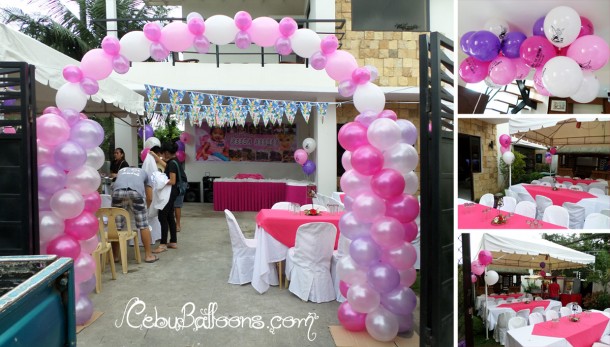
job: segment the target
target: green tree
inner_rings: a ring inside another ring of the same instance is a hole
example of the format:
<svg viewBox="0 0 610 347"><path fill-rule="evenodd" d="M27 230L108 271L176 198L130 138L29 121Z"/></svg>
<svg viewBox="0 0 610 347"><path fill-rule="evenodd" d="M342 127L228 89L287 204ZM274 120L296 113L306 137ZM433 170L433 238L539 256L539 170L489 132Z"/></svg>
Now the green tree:
<svg viewBox="0 0 610 347"><path fill-rule="evenodd" d="M515 159L511 166L512 175L511 180L513 185L526 182L527 176L525 169L526 165L524 158L526 156L516 151L512 153L515 155ZM500 163L500 171L504 178L504 186L508 188L509 180L509 167L501 158Z"/></svg>
<svg viewBox="0 0 610 347"><path fill-rule="evenodd" d="M608 294L608 285L610 282L610 257L606 251L597 253L594 267L589 274L589 278L592 282L601 284L603 288L602 290L605 296Z"/></svg>

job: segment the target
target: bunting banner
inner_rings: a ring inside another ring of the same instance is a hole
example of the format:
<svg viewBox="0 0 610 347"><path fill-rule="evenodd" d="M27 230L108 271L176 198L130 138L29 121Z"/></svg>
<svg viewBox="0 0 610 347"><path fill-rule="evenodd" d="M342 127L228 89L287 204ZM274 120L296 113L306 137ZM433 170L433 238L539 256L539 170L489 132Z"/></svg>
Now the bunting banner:
<svg viewBox="0 0 610 347"><path fill-rule="evenodd" d="M164 88L158 86L146 85L145 84L145 89L147 98L150 103L150 105L149 109L154 111L158 102L159 99L164 90Z"/></svg>
<svg viewBox="0 0 610 347"><path fill-rule="evenodd" d="M297 106L296 102L289 101L291 102L285 102L285 110L286 117L289 123L289 124L293 124L297 111Z"/></svg>
<svg viewBox="0 0 610 347"><path fill-rule="evenodd" d="M170 103L174 109L175 110L177 106L177 105L181 104L183 100L185 95L185 91L179 90L169 89L169 95Z"/></svg>
<svg viewBox="0 0 610 347"><path fill-rule="evenodd" d="M312 107L312 103L310 102L299 102L299 108L306 122L308 123L309 120Z"/></svg>

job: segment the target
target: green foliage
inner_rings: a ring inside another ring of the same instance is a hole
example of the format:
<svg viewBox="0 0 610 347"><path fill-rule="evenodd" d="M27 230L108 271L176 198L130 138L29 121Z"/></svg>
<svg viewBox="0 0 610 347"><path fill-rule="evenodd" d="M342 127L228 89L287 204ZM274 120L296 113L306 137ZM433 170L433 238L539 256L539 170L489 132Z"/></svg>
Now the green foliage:
<svg viewBox="0 0 610 347"><path fill-rule="evenodd" d="M545 163L536 163L535 166L535 171L539 173L542 172L550 172L550 165ZM543 176L541 175L540 175L541 177Z"/></svg>
<svg viewBox="0 0 610 347"><path fill-rule="evenodd" d="M540 286L538 285L533 281L525 281L522 283L523 291L526 293L531 293L540 289Z"/></svg>
<svg viewBox="0 0 610 347"><path fill-rule="evenodd" d="M175 120L172 120L168 117L165 123L165 126L159 128L154 131L154 135L159 139L162 144L166 142L174 142L179 140L181 132L177 126Z"/></svg>
<svg viewBox="0 0 610 347"><path fill-rule="evenodd" d="M610 258L607 252L603 251L597 254L594 267L589 275L588 279L595 283L595 282L600 283L603 287L603 293L607 295L607 287L610 282Z"/></svg>
<svg viewBox="0 0 610 347"><path fill-rule="evenodd" d="M512 175L511 179L513 184L524 183L528 178L525 170L526 164L524 158L526 156L516 151L512 153L515 155L515 159L511 167L512 171ZM509 166L505 164L501 158L500 161L500 171L504 178L504 186L508 188L509 170Z"/></svg>
<svg viewBox="0 0 610 347"><path fill-rule="evenodd" d="M594 309L602 311L610 306L610 294L603 292L598 291L588 295L583 298L583 304L586 309Z"/></svg>

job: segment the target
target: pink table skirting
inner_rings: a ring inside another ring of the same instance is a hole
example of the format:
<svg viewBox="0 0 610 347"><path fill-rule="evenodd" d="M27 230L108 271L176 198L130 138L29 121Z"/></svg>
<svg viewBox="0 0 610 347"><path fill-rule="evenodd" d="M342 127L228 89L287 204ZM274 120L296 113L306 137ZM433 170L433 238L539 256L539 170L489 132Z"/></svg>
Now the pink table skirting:
<svg viewBox="0 0 610 347"><path fill-rule="evenodd" d="M222 182L214 181L214 211L222 211L226 209L233 211L258 211L265 208L271 208L277 202L284 201L286 193L286 184L283 182Z"/></svg>
<svg viewBox="0 0 610 347"><path fill-rule="evenodd" d="M485 217L483 211L488 207L478 204L472 206L458 205L458 229L529 229L532 227L526 222L532 220L527 217L516 214L509 218L508 223L497 225L491 223L492 219L501 211L492 208ZM543 224L538 228L545 229L566 229L566 228L546 222L538 222ZM501 214L507 215L506 211Z"/></svg>
<svg viewBox="0 0 610 347"><path fill-rule="evenodd" d="M261 227L270 235L278 241L288 247L294 247L296 238L297 228L303 224L315 222L328 222L334 224L337 228L337 234L335 244L336 249L339 236L339 220L342 214L332 214L323 212L318 216L307 216L302 213L298 215L286 210L278 210L262 209L257 215L256 220L257 224Z"/></svg>
<svg viewBox="0 0 610 347"><path fill-rule="evenodd" d="M531 315L532 310L537 307L542 307L546 310L550 303L550 301L546 300L543 300L539 301L532 301L529 303L522 303L524 302L516 303L511 303L503 304L496 306L499 308L509 308L517 312L524 309L529 309Z"/></svg>
<svg viewBox="0 0 610 347"><path fill-rule="evenodd" d="M297 203L301 205L310 204L312 203L312 199L307 197L307 186L303 185L294 185L286 184L286 188L285 201L290 202Z"/></svg>
<svg viewBox="0 0 610 347"><path fill-rule="evenodd" d="M576 315L581 319L577 322L573 322L569 320L569 316L560 318L559 322L547 322L536 324L532 331L532 335L564 338L574 347L589 347L595 342L599 341L603 334L608 324L609 318L602 314L595 312L583 313Z"/></svg>
<svg viewBox="0 0 610 347"><path fill-rule="evenodd" d="M245 173L242 173L238 174L233 178L238 179L264 179L263 175L259 174Z"/></svg>
<svg viewBox="0 0 610 347"><path fill-rule="evenodd" d="M533 185L524 184L523 186L534 199L536 195L542 195L547 197L551 199L554 205L561 206L566 202L576 203L583 199L590 198L596 198L596 196L591 194L587 192L580 191L576 191L568 189L561 188L557 190L552 190L552 187L547 186Z"/></svg>
<svg viewBox="0 0 610 347"><path fill-rule="evenodd" d="M588 185L592 183L599 182L599 181L594 180L578 179L568 178L556 177L557 182L559 183L570 182L575 185L579 183L583 183Z"/></svg>
<svg viewBox="0 0 610 347"><path fill-rule="evenodd" d="M514 293L516 294L492 294L488 295L488 297L496 299L501 298L501 299L514 298L518 298L522 296L524 294L518 293Z"/></svg>

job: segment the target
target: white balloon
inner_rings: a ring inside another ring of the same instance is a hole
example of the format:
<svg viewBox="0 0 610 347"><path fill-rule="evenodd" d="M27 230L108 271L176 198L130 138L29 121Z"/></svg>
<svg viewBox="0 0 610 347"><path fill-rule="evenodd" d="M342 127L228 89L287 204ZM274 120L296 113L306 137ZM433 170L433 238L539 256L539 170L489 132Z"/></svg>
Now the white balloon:
<svg viewBox="0 0 610 347"><path fill-rule="evenodd" d="M581 103L588 103L592 101L597 97L600 90L600 83L595 75L592 72L586 71L583 74L583 80L581 86L577 92L570 96L574 101Z"/></svg>
<svg viewBox="0 0 610 347"><path fill-rule="evenodd" d="M90 194L97 190L101 183L101 178L99 173L92 166L84 165L76 169L70 171L67 175L66 188L75 190L79 192L84 195Z"/></svg>
<svg viewBox="0 0 610 347"><path fill-rule="evenodd" d="M81 112L86 106L88 97L83 91L78 83L70 83L68 82L59 88L56 95L56 103L57 107L61 110L71 109L77 112Z"/></svg>
<svg viewBox="0 0 610 347"><path fill-rule="evenodd" d="M513 164L515 158L514 154L510 151L506 151L502 156L503 161L508 165L512 165L512 162Z"/></svg>
<svg viewBox="0 0 610 347"><path fill-rule="evenodd" d="M494 18L490 19L485 23L483 27L484 29L493 33L501 39L503 39L506 34L509 30L509 26L507 22L505 20L498 18Z"/></svg>
<svg viewBox="0 0 610 347"><path fill-rule="evenodd" d="M358 266L349 255L346 255L341 258L337 264L337 276L343 281L349 284L357 284L366 283L367 279L367 275L364 271L360 270Z"/></svg>
<svg viewBox="0 0 610 347"><path fill-rule="evenodd" d="M342 165L345 171L350 170L352 169L351 160L351 151L345 151L342 156Z"/></svg>
<svg viewBox="0 0 610 347"><path fill-rule="evenodd" d="M398 143L398 144L383 152L384 158L384 168L389 168L394 169L400 172L408 172L414 170L417 166L419 157L416 149L412 146L405 143Z"/></svg>
<svg viewBox="0 0 610 347"><path fill-rule="evenodd" d="M369 126L367 130L367 138L369 142L372 145L382 151L390 148L398 143L401 138L401 130L398 124L393 120L386 118L380 118L373 121Z"/></svg>
<svg viewBox="0 0 610 347"><path fill-rule="evenodd" d="M205 22L205 35L211 43L219 45L224 45L230 43L234 40L236 35L240 30L235 26L233 18L223 15L215 15L208 18Z"/></svg>
<svg viewBox="0 0 610 347"><path fill-rule="evenodd" d="M560 6L551 10L546 16L544 22L544 27L545 35L550 42L557 47L565 47L569 45L577 39L581 28L581 20L579 15L575 10L570 7L564 6Z"/></svg>
<svg viewBox="0 0 610 347"><path fill-rule="evenodd" d="M312 138L306 138L303 142L303 149L309 154L311 154L316 148L316 141Z"/></svg>
<svg viewBox="0 0 610 347"><path fill-rule="evenodd" d="M380 113L384 108L386 99L384 94L380 87L372 83L368 82L368 83L358 86L353 96L354 105L359 112L362 113L369 111L376 113Z"/></svg>
<svg viewBox="0 0 610 347"><path fill-rule="evenodd" d="M542 76L543 85L551 95L564 98L570 97L578 91L583 80L583 73L579 65L573 59L562 56L551 58L544 66Z"/></svg>
<svg viewBox="0 0 610 347"><path fill-rule="evenodd" d="M129 60L133 62L141 62L147 60L150 56L150 48L152 44L145 36L142 31L133 31L124 35L120 40L120 54Z"/></svg>
<svg viewBox="0 0 610 347"><path fill-rule="evenodd" d="M405 186L404 193L406 193L412 195L416 193L419 188L419 180L417 174L413 171L412 171L404 175L403 175L405 182Z"/></svg>
<svg viewBox="0 0 610 347"><path fill-rule="evenodd" d="M190 12L187 16L186 18L188 23L189 20L193 18L198 18L203 20L203 18L201 14L197 12Z"/></svg>
<svg viewBox="0 0 610 347"><path fill-rule="evenodd" d="M293 51L301 57L305 58L309 58L316 52L320 51L320 47L321 39L317 33L310 29L298 29L290 38L291 43Z"/></svg>
<svg viewBox="0 0 610 347"><path fill-rule="evenodd" d="M499 276L497 272L495 271L487 271L485 274L484 279L486 284L489 285L493 285L497 283L499 279Z"/></svg>
<svg viewBox="0 0 610 347"><path fill-rule="evenodd" d="M105 156L103 151L100 147L96 147L87 150L87 159L85 164L92 167L97 170L97 169L101 168L105 161Z"/></svg>

